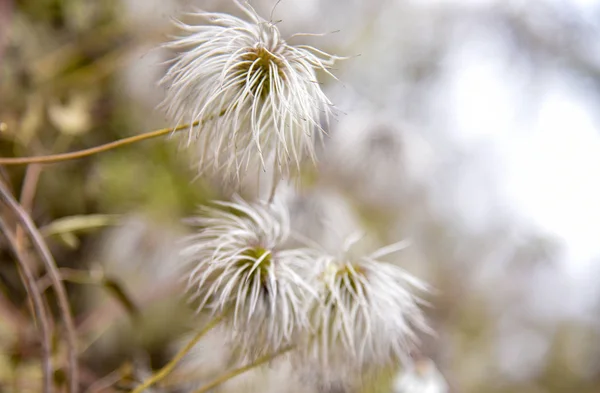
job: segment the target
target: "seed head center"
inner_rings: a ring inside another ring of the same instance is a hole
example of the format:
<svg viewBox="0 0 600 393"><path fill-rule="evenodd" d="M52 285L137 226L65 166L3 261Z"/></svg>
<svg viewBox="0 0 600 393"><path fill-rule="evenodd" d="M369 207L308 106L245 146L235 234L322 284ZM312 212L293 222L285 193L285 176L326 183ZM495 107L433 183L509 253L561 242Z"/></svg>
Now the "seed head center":
<svg viewBox="0 0 600 393"><path fill-rule="evenodd" d="M365 269L357 265L346 264L339 267L335 274L336 279L335 281L340 283L343 286L339 289L349 289L353 292L355 292L360 288L364 289L364 285L360 280L366 278L366 274Z"/></svg>
<svg viewBox="0 0 600 393"><path fill-rule="evenodd" d="M240 261L239 263L241 267L250 268L258 261L260 261L254 273L260 275L261 283L265 284L268 280L268 270L271 265L272 261L272 255L271 251L261 247L255 247L249 249L242 254L246 258Z"/></svg>
<svg viewBox="0 0 600 393"><path fill-rule="evenodd" d="M250 90L256 96L264 98L269 94L272 83L272 78L279 78L285 81L285 75L284 70L285 66L282 60L263 46L248 48L246 53L241 56L242 62L237 70L242 74L247 76L247 80L251 81Z"/></svg>

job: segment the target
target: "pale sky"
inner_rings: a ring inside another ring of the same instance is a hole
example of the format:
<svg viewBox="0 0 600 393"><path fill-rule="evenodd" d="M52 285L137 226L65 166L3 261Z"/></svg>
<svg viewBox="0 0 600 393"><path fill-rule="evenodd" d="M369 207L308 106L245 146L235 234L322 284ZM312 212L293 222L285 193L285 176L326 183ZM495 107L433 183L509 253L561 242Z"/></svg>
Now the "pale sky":
<svg viewBox="0 0 600 393"><path fill-rule="evenodd" d="M451 116L450 127L455 134L454 139L467 150L490 146L492 155L487 159L494 168L496 190L526 222L536 225L544 232L555 235L564 242L566 257L564 261L565 272L576 282L586 286L593 277L589 274L600 259L600 127L594 98L586 96L585 86L553 69L540 76L539 85L528 85L524 76L506 55L507 51L502 39L490 33L473 39L458 50L450 63L452 75L446 87Z"/></svg>

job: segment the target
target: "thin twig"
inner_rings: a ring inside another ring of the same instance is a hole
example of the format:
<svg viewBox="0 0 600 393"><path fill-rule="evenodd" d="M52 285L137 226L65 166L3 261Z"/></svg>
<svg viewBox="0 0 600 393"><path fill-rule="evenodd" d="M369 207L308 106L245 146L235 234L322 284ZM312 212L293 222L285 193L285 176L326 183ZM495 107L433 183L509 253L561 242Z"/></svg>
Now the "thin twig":
<svg viewBox="0 0 600 393"><path fill-rule="evenodd" d="M259 358L253 362L245 366L240 367L233 370L215 379L194 392L195 393L204 393L247 371L260 366L274 359L279 356L288 352L294 348L294 346L288 346L272 354L269 354Z"/></svg>
<svg viewBox="0 0 600 393"><path fill-rule="evenodd" d="M3 182L0 182L0 197L14 213L21 226L26 230L34 247L44 264L48 273L52 279L53 283L53 287L56 293L59 309L65 325L67 343L68 357L69 391L72 393L78 393L78 372L75 329L73 318L70 309L67 294L59 275L56 263L43 238L33 221L14 198Z"/></svg>
<svg viewBox="0 0 600 393"><path fill-rule="evenodd" d="M42 356L42 381L44 393L52 393L53 390L52 383L53 370L51 360L51 334L49 321L41 294L36 284L34 275L26 259L25 255L19 247L17 243L16 238L4 220L0 216L0 229L4 234L21 271L24 285L30 299L32 300L34 312L41 338Z"/></svg>
<svg viewBox="0 0 600 393"><path fill-rule="evenodd" d="M33 207L33 203L40 175L43 167L39 165L31 165L27 167L22 186L19 202L26 212L31 213ZM17 225L15 233L15 238L17 247L21 253L25 253L24 234L22 227Z"/></svg>
<svg viewBox="0 0 600 393"><path fill-rule="evenodd" d="M192 348L198 343L201 338L205 335L221 321L222 316L217 316L208 323L205 328L196 334L173 358L170 362L133 390L131 393L140 393L158 382L168 376L175 367Z"/></svg>
<svg viewBox="0 0 600 393"><path fill-rule="evenodd" d="M182 125L172 128L165 128L125 138L98 146L73 152L67 153L31 157L0 158L0 165L20 165L36 163L40 163L47 164L82 158L99 153L130 144L149 139L154 138L193 127L198 125L200 121L193 122L195 123Z"/></svg>
<svg viewBox="0 0 600 393"><path fill-rule="evenodd" d="M39 165L32 165L27 167L19 200L25 211L30 212L32 211L34 199L35 197L37 186L43 167Z"/></svg>

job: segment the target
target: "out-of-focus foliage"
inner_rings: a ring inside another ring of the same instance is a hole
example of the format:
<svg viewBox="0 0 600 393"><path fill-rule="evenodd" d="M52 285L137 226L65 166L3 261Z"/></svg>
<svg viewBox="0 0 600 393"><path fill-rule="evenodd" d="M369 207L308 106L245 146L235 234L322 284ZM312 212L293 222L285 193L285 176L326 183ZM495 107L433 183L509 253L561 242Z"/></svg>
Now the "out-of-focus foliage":
<svg viewBox="0 0 600 393"><path fill-rule="evenodd" d="M341 112L328 131L331 135L319 149L319 166L302 179L300 192L290 197L294 222L305 237L334 243L358 225L368 228L373 244L382 245L410 237L413 245L394 261L429 282L435 289L426 312L438 336L423 338L422 356L432 359L453 392L600 392L600 328L598 291L574 291L566 281L564 244L512 210L509 199L496 190L496 152L482 135L505 126L481 120L478 111L489 117L504 109L474 106L493 93L473 86L476 97L452 95L460 73L473 66L474 86L488 72L504 75L522 112L509 114L517 119L534 117L548 85L560 83L581 88L593 108L598 107L600 4L580 12L574 2L464 2L381 0L282 0L253 1L264 16L273 11L285 33L341 31L303 39L337 55L359 55L339 64L340 83L330 81L324 88ZM0 168L0 174L45 233L65 280L75 315L84 388L91 392L116 392L128 389L168 361L190 332L205 322L182 300L176 258L176 241L185 230L180 221L206 201L233 193L219 185L218 179L198 178L177 137L148 141L76 161L44 166ZM165 126L164 114L155 108L164 94L156 85L172 54L159 47L171 31L169 18L197 6L213 10L235 12L229 1L141 0L0 0L0 156L28 156L73 151ZM0 237L0 392L40 392L40 343L24 289L5 241ZM231 350L216 330L156 392L190 391L231 364ZM310 373L297 375L294 365L284 360L265 371L252 372L224 384L218 391L318 392ZM396 369L366 377L362 391L392 392ZM60 328L54 330L55 364L62 366L66 356ZM254 196L262 187L252 180L235 192ZM42 264L31 254L32 267L44 284ZM64 371L58 367L55 377L57 386L63 386ZM55 297L48 291L48 303L56 317ZM60 220L76 216L70 227Z"/></svg>

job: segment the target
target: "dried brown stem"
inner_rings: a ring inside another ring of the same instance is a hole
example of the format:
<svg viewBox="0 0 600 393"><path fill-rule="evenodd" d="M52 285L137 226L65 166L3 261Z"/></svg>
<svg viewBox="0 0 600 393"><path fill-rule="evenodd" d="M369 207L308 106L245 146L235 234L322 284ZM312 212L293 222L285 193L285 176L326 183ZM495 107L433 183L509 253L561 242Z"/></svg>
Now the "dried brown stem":
<svg viewBox="0 0 600 393"><path fill-rule="evenodd" d="M40 165L31 165L27 167L19 200L21 205L26 212L31 212L39 178L42 168ZM17 224L15 235L16 245L21 253L25 253L24 234L22 227Z"/></svg>
<svg viewBox="0 0 600 393"><path fill-rule="evenodd" d="M73 317L70 310L67 294L64 286L61 280L56 263L43 238L30 216L25 212L20 204L14 198L4 183L0 182L0 197L13 212L17 220L23 227L29 236L34 248L39 255L44 264L46 269L52 280L54 291L56 292L59 309L65 324L68 358L69 391L72 393L78 393L78 372L76 343L76 338Z"/></svg>
<svg viewBox="0 0 600 393"><path fill-rule="evenodd" d="M31 165L27 167L24 179L23 184L19 201L23 208L28 212L32 211L35 195L39 178L42 171L42 166L38 165Z"/></svg>
<svg viewBox="0 0 600 393"><path fill-rule="evenodd" d="M52 393L53 390L52 383L53 370L51 360L51 336L49 319L44 304L41 294L36 284L34 275L29 265L26 260L26 256L17 243L16 238L4 220L0 216L0 229L4 234L8 242L9 247L14 255L22 275L23 282L26 290L33 304L34 315L40 332L42 352L42 384L44 393Z"/></svg>

